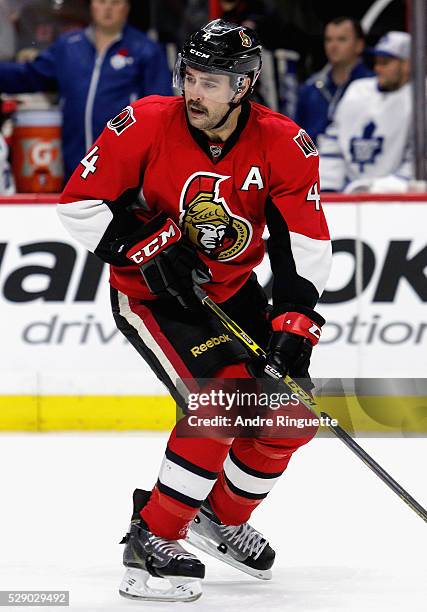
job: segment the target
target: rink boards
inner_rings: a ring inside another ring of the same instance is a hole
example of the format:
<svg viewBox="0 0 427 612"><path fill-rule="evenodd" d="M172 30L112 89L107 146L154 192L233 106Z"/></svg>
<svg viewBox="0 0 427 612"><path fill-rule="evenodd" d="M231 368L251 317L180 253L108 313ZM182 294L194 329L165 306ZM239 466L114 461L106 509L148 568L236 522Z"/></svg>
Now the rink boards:
<svg viewBox="0 0 427 612"><path fill-rule="evenodd" d="M14 430L109 429L168 429L174 420L174 406L159 382L115 328L108 301L108 269L73 241L59 223L53 204L56 197L39 195L4 199L0 204L0 287L3 351L0 362L0 429ZM418 194L405 197L354 197L332 196L324 203L334 245L333 269L319 309L327 320L322 339L313 356L311 371L313 376L323 378L425 378L427 268L427 194ZM370 431L377 431L377 425L357 402L351 417ZM409 401L416 412L427 404L422 396L403 400L395 390L389 406ZM259 280L269 286L268 262L258 268ZM407 431L427 429L426 419L418 419L416 426L412 419Z"/></svg>

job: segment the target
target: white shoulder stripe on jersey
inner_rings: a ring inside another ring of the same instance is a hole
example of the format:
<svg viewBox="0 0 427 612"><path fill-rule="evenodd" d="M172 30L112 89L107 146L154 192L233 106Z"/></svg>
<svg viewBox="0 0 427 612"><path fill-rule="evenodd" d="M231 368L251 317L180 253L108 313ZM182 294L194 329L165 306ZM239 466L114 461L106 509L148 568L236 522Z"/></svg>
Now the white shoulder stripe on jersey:
<svg viewBox="0 0 427 612"><path fill-rule="evenodd" d="M313 283L320 296L324 289L329 275L332 262L332 248L330 240L321 240L310 238L302 234L294 232L289 232L292 252L296 268L298 275Z"/></svg>
<svg viewBox="0 0 427 612"><path fill-rule="evenodd" d="M109 207L101 200L85 200L62 204L58 204L57 210L60 220L64 226L73 237L89 251L94 252L101 240L108 226L113 219L113 215Z"/></svg>

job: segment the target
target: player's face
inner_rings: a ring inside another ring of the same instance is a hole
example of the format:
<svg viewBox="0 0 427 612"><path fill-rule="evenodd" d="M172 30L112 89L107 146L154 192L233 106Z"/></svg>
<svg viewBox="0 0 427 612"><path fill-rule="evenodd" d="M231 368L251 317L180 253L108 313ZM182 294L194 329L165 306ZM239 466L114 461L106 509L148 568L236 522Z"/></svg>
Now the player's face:
<svg viewBox="0 0 427 612"><path fill-rule="evenodd" d="M393 91L398 89L404 85L409 79L409 62L395 58L382 56L375 56L374 69L377 76L379 87L385 91Z"/></svg>
<svg viewBox="0 0 427 612"><path fill-rule="evenodd" d="M202 130L208 130L214 128L219 122L229 109L229 104L225 100L231 100L234 93L230 86L230 78L226 75L219 75L206 72L200 71L187 67L184 82L184 92L189 121L192 126Z"/></svg>
<svg viewBox="0 0 427 612"><path fill-rule="evenodd" d="M350 65L354 63L363 50L364 42L356 37L355 31L353 25L350 21L345 21L340 24L328 24L325 30L325 35L324 42L326 55L329 62L332 66L339 65Z"/></svg>
<svg viewBox="0 0 427 612"><path fill-rule="evenodd" d="M126 22L129 11L129 4L127 0L91 0L91 12L92 20L95 26L107 29L116 30L120 30Z"/></svg>

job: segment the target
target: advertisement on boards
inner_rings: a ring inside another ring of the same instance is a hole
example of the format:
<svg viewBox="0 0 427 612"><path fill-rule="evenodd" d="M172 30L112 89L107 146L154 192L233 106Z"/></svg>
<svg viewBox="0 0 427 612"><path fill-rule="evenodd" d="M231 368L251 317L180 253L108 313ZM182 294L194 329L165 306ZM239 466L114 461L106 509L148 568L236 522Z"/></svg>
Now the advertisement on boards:
<svg viewBox="0 0 427 612"><path fill-rule="evenodd" d="M54 206L40 204L0 205L1 226L0 247L0 291L3 345L9 347L1 361L0 394L95 394L152 395L165 393L162 385L115 327L109 303L108 267L72 240L58 220ZM360 377L425 377L424 357L427 340L427 320L425 304L427 300L427 240L424 228L427 222L427 203L342 203L326 204L325 209L333 241L333 265L331 274L318 308L327 321L321 341L313 354L311 372L316 378ZM269 292L271 276L267 257L257 270L259 280Z"/></svg>

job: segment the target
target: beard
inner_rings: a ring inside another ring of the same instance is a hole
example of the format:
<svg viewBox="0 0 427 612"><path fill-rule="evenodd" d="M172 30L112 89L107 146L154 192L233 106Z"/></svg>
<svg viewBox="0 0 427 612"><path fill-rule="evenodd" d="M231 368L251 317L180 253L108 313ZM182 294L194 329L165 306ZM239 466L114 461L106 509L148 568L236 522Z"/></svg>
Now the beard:
<svg viewBox="0 0 427 612"><path fill-rule="evenodd" d="M378 85L379 90L383 92L390 92L397 91L402 86L400 82L392 82L388 81Z"/></svg>
<svg viewBox="0 0 427 612"><path fill-rule="evenodd" d="M402 70L400 70L392 76L384 79L382 83L378 83L380 91L389 92L397 91L399 89L406 83L406 79Z"/></svg>

